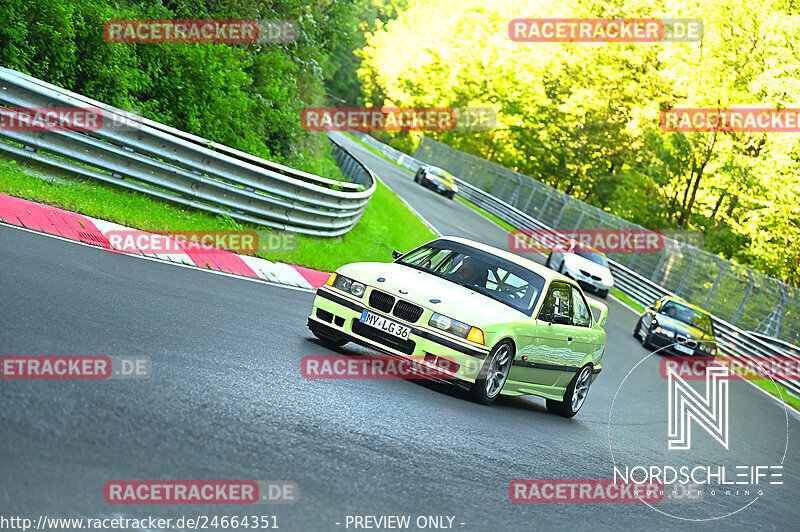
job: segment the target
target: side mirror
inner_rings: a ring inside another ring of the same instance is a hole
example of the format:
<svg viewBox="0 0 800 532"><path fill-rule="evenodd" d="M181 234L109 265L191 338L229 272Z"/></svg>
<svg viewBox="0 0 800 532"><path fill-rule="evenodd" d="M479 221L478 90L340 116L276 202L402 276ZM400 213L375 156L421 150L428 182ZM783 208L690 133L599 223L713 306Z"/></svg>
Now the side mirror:
<svg viewBox="0 0 800 532"><path fill-rule="evenodd" d="M571 324L571 318L569 315L561 314L554 314L551 323L558 324L568 325Z"/></svg>
<svg viewBox="0 0 800 532"><path fill-rule="evenodd" d="M393 259L398 259L404 255L404 253L397 250L393 250L392 255Z"/></svg>

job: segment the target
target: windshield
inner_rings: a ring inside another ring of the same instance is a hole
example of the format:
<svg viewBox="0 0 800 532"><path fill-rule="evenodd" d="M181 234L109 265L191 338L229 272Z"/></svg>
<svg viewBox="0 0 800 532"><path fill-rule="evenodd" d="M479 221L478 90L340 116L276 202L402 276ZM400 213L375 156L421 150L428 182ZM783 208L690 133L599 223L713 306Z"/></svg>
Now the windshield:
<svg viewBox="0 0 800 532"><path fill-rule="evenodd" d="M438 168L432 167L430 173L440 178L449 184L452 184L454 181L451 175L447 172L443 170Z"/></svg>
<svg viewBox="0 0 800 532"><path fill-rule="evenodd" d="M605 257L600 253L594 250L580 245L576 245L572 251L582 257L592 262L601 266L607 267L607 263Z"/></svg>
<svg viewBox="0 0 800 532"><path fill-rule="evenodd" d="M607 264L604 256L598 253L594 252L587 251L578 252L581 256L597 264L602 266L607 267Z"/></svg>
<svg viewBox="0 0 800 532"><path fill-rule="evenodd" d="M475 291L529 315L535 307L544 284L544 278L538 274L514 263L491 254L459 243L441 240L420 247L397 260L398 263L422 270Z"/></svg>
<svg viewBox="0 0 800 532"><path fill-rule="evenodd" d="M675 320L698 328L709 334L713 334L713 328L711 319L709 314L674 301L667 301L658 312Z"/></svg>

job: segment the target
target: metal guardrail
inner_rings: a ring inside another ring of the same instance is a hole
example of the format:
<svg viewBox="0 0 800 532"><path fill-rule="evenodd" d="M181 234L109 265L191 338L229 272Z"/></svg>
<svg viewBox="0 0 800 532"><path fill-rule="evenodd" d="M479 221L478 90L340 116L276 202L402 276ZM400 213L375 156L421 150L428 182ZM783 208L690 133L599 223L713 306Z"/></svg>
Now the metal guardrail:
<svg viewBox="0 0 800 532"><path fill-rule="evenodd" d="M610 258L680 296L685 300L700 306L722 319L743 329L765 334L800 346L800 289L704 250L701 243L704 234L698 231L680 231L662 230L664 248L646 253L608 253ZM646 228L569 195L536 179L423 136L414 153L415 158L422 162L434 164L536 219L545 221L553 228L564 231L578 229L642 231Z"/></svg>
<svg viewBox="0 0 800 532"><path fill-rule="evenodd" d="M765 340L758 335L743 330L712 315L714 325L720 345L720 354L727 356L742 364L752 363L757 365L761 361L780 356L790 358L800 364L797 348L787 349L774 342ZM459 194L475 205L496 216L518 229L544 229L559 232L549 226L490 194L454 176L459 188ZM614 260L609 260L610 268L614 277L616 287L637 303L646 307L665 295L678 296ZM364 143L413 172L427 164L380 142L364 133L350 132ZM793 380L779 381L794 395L800 395L800 382Z"/></svg>
<svg viewBox="0 0 800 532"><path fill-rule="evenodd" d="M334 154L341 169L354 182L340 182L293 169L146 119L58 87L13 70L0 67L0 106L18 108L95 108L101 111L104 125L96 130L76 131L63 129L48 131L22 131L0 128L0 152L60 171L113 184L193 208L230 217L240 221L301 233L322 236L338 236L350 230L361 217L376 187L375 176L342 147L334 142Z"/></svg>

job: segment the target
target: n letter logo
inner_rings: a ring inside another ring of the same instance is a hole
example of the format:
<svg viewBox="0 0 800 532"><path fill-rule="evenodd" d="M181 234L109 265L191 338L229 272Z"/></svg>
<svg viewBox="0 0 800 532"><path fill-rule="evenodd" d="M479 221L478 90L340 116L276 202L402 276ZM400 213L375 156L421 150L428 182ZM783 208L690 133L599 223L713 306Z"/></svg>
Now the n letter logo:
<svg viewBox="0 0 800 532"><path fill-rule="evenodd" d="M710 366L706 368L706 387L704 396L688 385L684 379L678 375L672 367L667 367L668 389L668 450L691 450L691 420L693 419L724 447L728 449L728 382L729 371L727 367Z"/></svg>

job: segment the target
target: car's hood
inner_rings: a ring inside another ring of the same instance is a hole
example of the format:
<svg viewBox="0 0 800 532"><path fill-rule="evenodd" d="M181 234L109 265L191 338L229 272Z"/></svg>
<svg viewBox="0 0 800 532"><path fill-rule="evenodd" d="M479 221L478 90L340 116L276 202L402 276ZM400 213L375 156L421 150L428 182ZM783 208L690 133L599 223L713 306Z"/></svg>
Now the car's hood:
<svg viewBox="0 0 800 532"><path fill-rule="evenodd" d="M701 329L692 325L673 319L664 314L657 314L655 318L660 326L665 329L674 331L676 333L693 339L705 341L714 341L714 337Z"/></svg>
<svg viewBox="0 0 800 532"><path fill-rule="evenodd" d="M428 174L432 179L435 182L444 186L448 188L452 188L455 184L448 181L441 177L434 174Z"/></svg>
<svg viewBox="0 0 800 532"><path fill-rule="evenodd" d="M519 320L526 317L523 313L484 295L428 273L395 263L366 262L350 264L342 267L337 271L341 274L388 293L398 298L404 299L468 324L478 326ZM431 300L439 300L439 303L432 303ZM383 278L384 282L379 282L378 278Z"/></svg>
<svg viewBox="0 0 800 532"><path fill-rule="evenodd" d="M584 257L577 253L567 253L564 257L566 266L574 270L579 269L586 271L591 275L599 276L603 281L610 281L612 276L608 268L600 265Z"/></svg>

